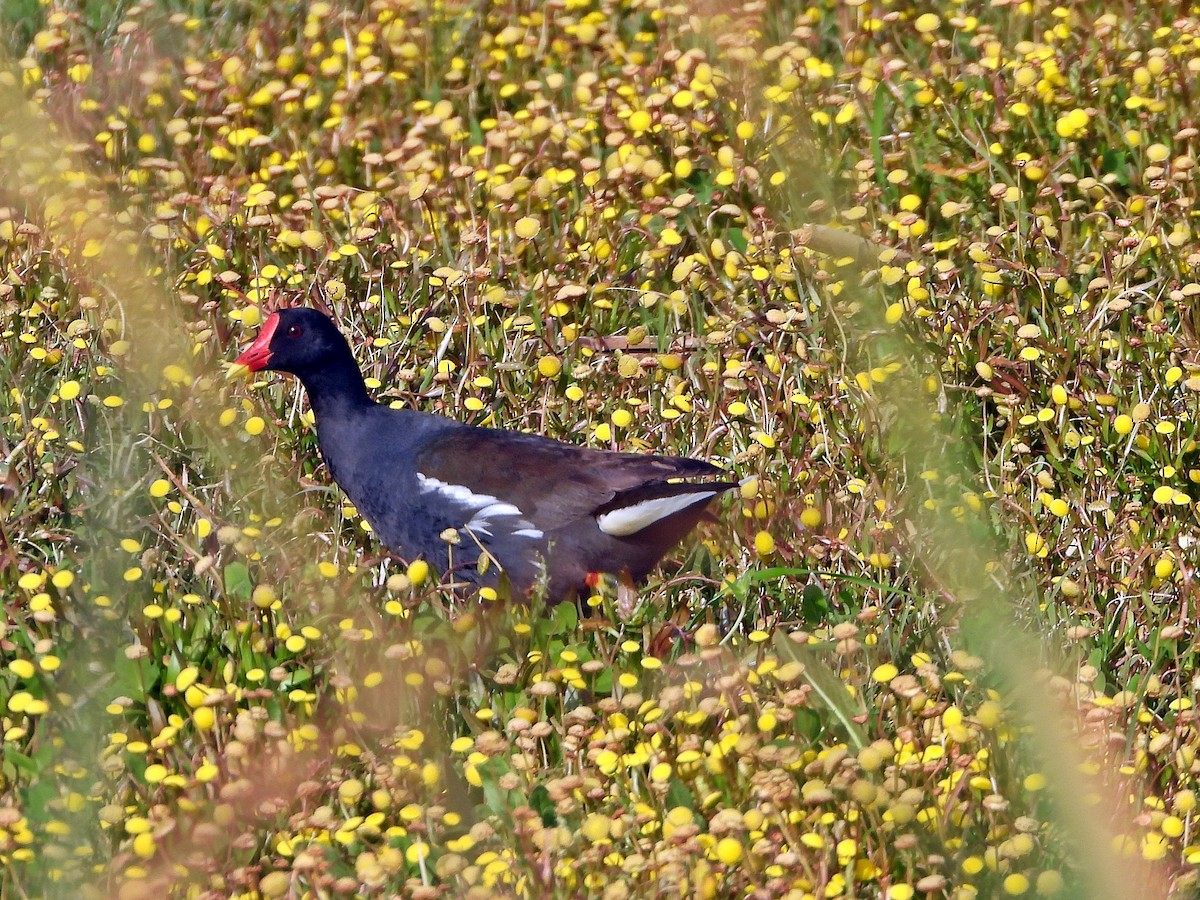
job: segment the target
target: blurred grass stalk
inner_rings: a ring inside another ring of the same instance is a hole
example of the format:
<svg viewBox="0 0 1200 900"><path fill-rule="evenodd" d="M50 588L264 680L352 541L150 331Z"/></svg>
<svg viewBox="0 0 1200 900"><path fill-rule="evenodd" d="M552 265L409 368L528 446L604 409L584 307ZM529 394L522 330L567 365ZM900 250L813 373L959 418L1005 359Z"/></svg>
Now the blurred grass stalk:
<svg viewBox="0 0 1200 900"><path fill-rule="evenodd" d="M192 358L185 325L161 278L152 276L153 265L145 256L135 218L124 217L112 197L71 152L42 109L24 97L19 72L9 59L0 59L0 195L39 225L45 247L56 256L81 294L92 294L99 303L91 315L98 334L107 318L119 322L120 339L129 342L122 373L126 394L136 399L111 412L106 445L89 448L78 476L91 498L79 534L84 589L89 597L108 595L113 605L105 611L86 601L60 611L71 626L70 645L57 686L57 699L45 725L61 747L55 770L73 769L77 776L68 787L90 793L105 782L101 756L113 724L106 711L105 689L115 657L137 642L130 628L130 586L123 581L124 560L119 556L118 541L140 529L136 507L147 472L136 466L145 425L140 401L155 393L165 365L181 365L190 373ZM103 846L93 806L86 804L73 814L54 814L70 826L63 840ZM190 378L199 427L216 421L216 398L211 377ZM233 462L237 449L208 428L208 450L217 458ZM40 846L38 863L46 871L71 850L64 847ZM58 894L67 898L85 885L58 883ZM34 820L48 812L33 808L26 811ZM40 301L34 296L23 297L26 308ZM43 870L43 885L54 883Z"/></svg>
<svg viewBox="0 0 1200 900"><path fill-rule="evenodd" d="M164 272L162 262L147 257L137 212L126 211L68 148L69 136L59 134L43 110L24 96L18 68L0 56L0 202L15 205L42 229L42 242L64 267L78 292L100 301L91 313L98 334L106 318L119 322L119 339L129 345L121 357L126 404L108 412L107 445L90 447L78 476L91 496L79 533L85 596L108 595L113 605L104 611L86 601L61 611L72 632L56 685L57 699L43 725L59 746L55 769L74 773L64 788L91 794L106 781L102 758L113 723L105 708L112 698L105 693L115 656L139 645L130 623L138 613L123 575L127 563L118 542L145 527L144 501L149 458L145 451L145 416L141 403L160 390L165 366L185 369L189 422L211 462L228 474L231 495L253 509L261 460L250 445L236 442L216 426L222 406L221 372L196 371L188 322L169 290L175 272ZM259 801L294 795L310 766L335 755L327 735L303 753L279 755L270 744L259 745L262 776L233 806L244 824L260 819ZM311 575L312 552L301 546L283 546L277 541L264 547L264 556L289 575L293 595L315 598L332 617L349 616L355 591L333 590L327 580ZM54 812L52 817L69 825L61 846L39 846L38 863L47 872L83 843L102 848L108 841L98 830L95 807L84 803L82 810ZM165 895L170 886L190 882L191 874L158 855L141 883ZM331 666L334 671L390 670L382 646L356 647L353 659L338 657ZM399 706L373 707L373 724L379 728L428 727L423 721L402 721ZM175 859L183 859L201 837L175 834ZM96 885L58 882L58 896L71 897ZM288 509L273 508L271 514L289 517L299 513L302 494L296 492ZM26 810L34 819L51 817L46 810ZM34 296L23 297L26 307L40 301Z"/></svg>
<svg viewBox="0 0 1200 900"><path fill-rule="evenodd" d="M884 317L885 303L874 275L877 254L862 250L855 235L837 241L833 229L804 221L815 199L823 209L842 210L831 165L841 154L821 139L799 101L780 104L766 118L768 81L754 54L739 53L740 36L759 33L761 6L731 22L721 13L691 20L698 42L714 60L720 58L734 78L751 121L776 123L774 133L766 135L775 168L787 178L765 207L778 230L807 231L811 248L831 257L845 275L836 303L837 315L844 315L845 356L874 357L878 364L901 362L901 371L870 392L897 413L879 445L888 455L897 491L915 527L911 545L919 558L908 561L923 576L930 595L944 598L937 618L950 629L956 623L968 651L985 662L980 674L1002 683L1002 700L1013 707L1019 738L1046 779L1052 810L1050 825L1067 840L1072 865L1066 885L1066 896L1091 900L1166 897L1170 889L1162 867L1118 855L1119 837L1107 823L1105 811L1130 807L1119 783L1104 778L1103 761L1090 759L1080 742L1083 723L1078 710L1052 693L1045 645L1018 623L1018 610L1038 604L1038 597L1020 595L1019 583L1037 589L1032 579L1020 577L1024 557L1010 528L1003 543L982 506L977 510L963 502L963 493L985 483L963 446L978 434L979 422L960 424L953 410L939 410L940 375L901 324L889 324ZM1085 779L1083 771L1096 762L1101 774ZM712 4L696 3L692 8L712 12ZM936 379L937 390L926 389L926 378ZM919 475L932 469L937 476L926 480Z"/></svg>
<svg viewBox="0 0 1200 900"><path fill-rule="evenodd" d="M85 176L42 110L23 95L19 71L9 59L0 59L0 195L40 227L44 246L66 265L80 293L95 292L100 303L94 314L97 332L110 315L121 321L132 341L131 368L123 375L135 395L145 394L150 375L168 359L181 358L175 318L166 296L145 273L136 245L133 254L118 243L117 217L101 187ZM81 530L83 591L112 598L112 607L105 611L86 601L59 611L71 625L71 645L57 684L57 700L43 725L60 745L55 770L82 773L70 786L91 793L105 781L100 759L111 724L105 711L104 687L115 655L131 643L127 623L128 590L122 581L122 562L116 555L119 538L132 525L130 505L140 474L131 470L138 434L139 404L126 404L112 415L116 427L107 430L110 445L91 448L77 477L92 496ZM98 827L93 806L86 804L67 819L70 841L85 841ZM41 846L37 857L47 885L46 870L71 851L64 846ZM83 260L81 250L89 241L101 251L93 260ZM28 309L41 300L18 289L16 295ZM60 896L74 894L83 885L59 884ZM25 810L34 821L49 815L46 810Z"/></svg>

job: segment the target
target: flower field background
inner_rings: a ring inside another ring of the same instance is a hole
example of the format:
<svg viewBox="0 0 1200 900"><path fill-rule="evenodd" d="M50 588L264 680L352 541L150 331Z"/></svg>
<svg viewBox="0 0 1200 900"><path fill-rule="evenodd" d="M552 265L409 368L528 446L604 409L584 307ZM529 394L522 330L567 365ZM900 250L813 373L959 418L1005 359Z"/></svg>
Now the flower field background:
<svg viewBox="0 0 1200 900"><path fill-rule="evenodd" d="M0 892L4 897L575 896L826 897L1197 896L1197 542L1200 501L1196 84L1200 83L1200 10L1189 3L1122 8L1044 2L737 4L581 1L484 3L10 0L0 8L6 62L0 71L0 661ZM750 480L636 598L604 590L580 609L455 598L423 564L387 558L321 467L310 415L293 381L228 378L229 363L277 301L319 303L335 312L379 397L475 423L530 430L592 446L705 456Z"/></svg>

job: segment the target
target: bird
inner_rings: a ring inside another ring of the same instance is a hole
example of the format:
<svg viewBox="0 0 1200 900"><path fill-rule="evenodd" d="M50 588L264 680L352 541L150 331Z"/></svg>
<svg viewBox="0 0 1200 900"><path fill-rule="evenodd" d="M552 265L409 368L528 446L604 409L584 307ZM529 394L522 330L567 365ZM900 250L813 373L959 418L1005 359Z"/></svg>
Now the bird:
<svg viewBox="0 0 1200 900"><path fill-rule="evenodd" d="M270 313L252 343L234 361L254 373L265 370L295 375L305 388L313 414L320 453L331 476L391 553L408 563L419 559L466 590L488 587L521 600L538 591L548 605L589 597L608 575L629 586L642 583L670 549L679 543L706 514L711 500L739 485L726 471L704 460L586 448L539 435L465 424L445 416L381 404L372 399L348 341L328 315L313 307L288 307Z"/></svg>

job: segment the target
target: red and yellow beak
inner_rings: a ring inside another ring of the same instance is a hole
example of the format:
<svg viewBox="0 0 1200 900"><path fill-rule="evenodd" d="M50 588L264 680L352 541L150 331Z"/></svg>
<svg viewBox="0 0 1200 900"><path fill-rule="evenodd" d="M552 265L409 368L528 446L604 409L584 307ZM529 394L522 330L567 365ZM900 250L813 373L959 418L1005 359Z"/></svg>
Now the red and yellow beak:
<svg viewBox="0 0 1200 900"><path fill-rule="evenodd" d="M270 346L274 333L279 324L280 318L279 313L272 313L268 318L253 343L234 360L234 366L243 366L252 372L260 371L269 365L272 354Z"/></svg>

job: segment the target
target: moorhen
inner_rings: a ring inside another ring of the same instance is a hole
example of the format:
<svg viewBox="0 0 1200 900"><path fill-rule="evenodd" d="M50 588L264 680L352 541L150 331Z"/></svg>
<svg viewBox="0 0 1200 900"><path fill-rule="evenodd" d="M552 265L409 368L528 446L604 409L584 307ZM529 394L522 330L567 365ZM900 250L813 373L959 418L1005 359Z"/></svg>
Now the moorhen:
<svg viewBox="0 0 1200 900"><path fill-rule="evenodd" d="M639 581L698 523L714 496L738 486L719 468L700 460L587 449L536 435L466 425L444 417L379 404L371 399L347 341L328 316L313 308L285 308L269 315L256 339L235 361L252 371L273 370L296 375L305 386L315 417L319 448L331 475L388 549L408 561L422 558L438 571L477 586L509 587L514 595L529 594L546 572L545 599L551 603L588 595L602 573Z"/></svg>

